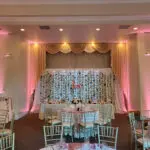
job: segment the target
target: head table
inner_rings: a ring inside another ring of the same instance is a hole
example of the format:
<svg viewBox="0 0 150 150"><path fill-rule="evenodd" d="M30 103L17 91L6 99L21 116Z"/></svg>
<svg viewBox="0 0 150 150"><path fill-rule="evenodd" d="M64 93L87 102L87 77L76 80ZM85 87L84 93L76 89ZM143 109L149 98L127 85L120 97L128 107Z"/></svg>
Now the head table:
<svg viewBox="0 0 150 150"><path fill-rule="evenodd" d="M112 148L105 145L99 144L101 145L97 144L82 143L67 143L69 144L65 143L62 145L57 144L52 146L51 146L40 149L41 150L116 150Z"/></svg>
<svg viewBox="0 0 150 150"><path fill-rule="evenodd" d="M64 109L65 108L71 107L69 106L72 104L55 104L41 103L39 114L39 119L43 120L44 119L44 115L46 111L51 110L58 112ZM110 106L112 111L111 114L111 119L115 119L115 117L114 113L115 113L113 104L109 104L109 103L107 104L87 104L86 103L85 108L90 108L95 110L96 108L98 112L99 109L104 110L109 110Z"/></svg>

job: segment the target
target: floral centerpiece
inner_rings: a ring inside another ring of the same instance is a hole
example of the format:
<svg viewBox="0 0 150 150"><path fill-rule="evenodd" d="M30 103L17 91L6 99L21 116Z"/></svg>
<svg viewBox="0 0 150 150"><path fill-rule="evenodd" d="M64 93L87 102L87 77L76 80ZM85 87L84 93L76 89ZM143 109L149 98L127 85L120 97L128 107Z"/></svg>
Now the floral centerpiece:
<svg viewBox="0 0 150 150"><path fill-rule="evenodd" d="M72 100L72 104L76 105L75 106L75 108L77 111L81 111L84 106L82 100L74 99Z"/></svg>
<svg viewBox="0 0 150 150"><path fill-rule="evenodd" d="M75 105L79 103L79 100L75 99L73 99L72 102L72 104L76 104Z"/></svg>

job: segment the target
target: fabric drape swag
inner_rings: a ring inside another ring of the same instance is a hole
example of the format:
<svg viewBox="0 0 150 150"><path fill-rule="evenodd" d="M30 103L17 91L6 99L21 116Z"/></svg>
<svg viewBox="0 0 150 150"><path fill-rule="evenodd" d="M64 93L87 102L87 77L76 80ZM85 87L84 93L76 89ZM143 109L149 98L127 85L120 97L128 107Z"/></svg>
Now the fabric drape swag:
<svg viewBox="0 0 150 150"><path fill-rule="evenodd" d="M78 53L82 53L84 51L88 53L91 53L96 51L100 53L106 53L110 51L111 49L111 43L92 43L94 44L86 43L68 43L70 44L66 43L51 43L53 44L49 43L41 43L43 44L39 44L43 51L45 51L51 54L55 54L59 52L65 53L69 53L72 52L78 54ZM33 45L34 47L34 44Z"/></svg>
<svg viewBox="0 0 150 150"><path fill-rule="evenodd" d="M86 44L82 43L71 43L70 46L71 49L73 53L79 54L77 53L82 53L85 48Z"/></svg>

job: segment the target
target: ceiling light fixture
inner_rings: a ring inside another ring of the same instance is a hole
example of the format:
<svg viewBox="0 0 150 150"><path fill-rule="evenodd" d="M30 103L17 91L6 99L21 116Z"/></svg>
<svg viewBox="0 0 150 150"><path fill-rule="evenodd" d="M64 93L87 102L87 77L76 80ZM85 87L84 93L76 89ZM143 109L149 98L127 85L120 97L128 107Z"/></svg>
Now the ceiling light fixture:
<svg viewBox="0 0 150 150"><path fill-rule="evenodd" d="M20 31L24 32L26 30L23 28L21 28Z"/></svg>
<svg viewBox="0 0 150 150"><path fill-rule="evenodd" d="M64 30L61 28L58 30L61 32Z"/></svg>
<svg viewBox="0 0 150 150"><path fill-rule="evenodd" d="M133 30L138 30L138 28L136 27L134 27Z"/></svg>
<svg viewBox="0 0 150 150"><path fill-rule="evenodd" d="M11 53L6 53L5 55L4 53L4 58L7 58L11 56Z"/></svg>
<svg viewBox="0 0 150 150"><path fill-rule="evenodd" d="M96 28L96 31L100 31L100 28Z"/></svg>

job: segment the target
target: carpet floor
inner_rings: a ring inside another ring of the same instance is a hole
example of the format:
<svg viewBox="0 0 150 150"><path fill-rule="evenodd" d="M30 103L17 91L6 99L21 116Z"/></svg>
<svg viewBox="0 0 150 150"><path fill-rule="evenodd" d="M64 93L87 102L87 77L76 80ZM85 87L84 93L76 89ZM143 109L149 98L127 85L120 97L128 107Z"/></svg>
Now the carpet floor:
<svg viewBox="0 0 150 150"><path fill-rule="evenodd" d="M43 132L42 128L45 122L38 119L38 114L30 114L16 121L15 122L15 132L16 138L15 140L16 150L39 150L39 149L44 147L44 141ZM131 148L131 142L130 144L131 138L130 127L128 119L128 116L125 114L116 114L115 118L112 122L112 126L117 127L119 127L118 141L117 146L117 150L130 150Z"/></svg>

